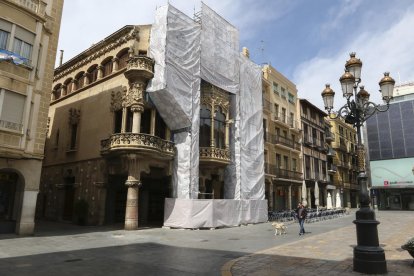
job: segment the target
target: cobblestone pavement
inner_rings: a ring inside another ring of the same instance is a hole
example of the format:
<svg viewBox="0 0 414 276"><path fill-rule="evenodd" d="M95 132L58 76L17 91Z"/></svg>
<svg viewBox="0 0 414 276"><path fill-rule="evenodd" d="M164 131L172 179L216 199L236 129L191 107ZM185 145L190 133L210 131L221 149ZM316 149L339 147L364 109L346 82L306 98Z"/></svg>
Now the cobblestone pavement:
<svg viewBox="0 0 414 276"><path fill-rule="evenodd" d="M297 237L297 241L277 246L248 255L228 262L222 268L222 275L231 275L238 276L247 275L251 276L274 275L364 275L353 271L353 248L356 244L356 234L355 225L351 225L324 233L313 235L312 233ZM378 211L376 217L380 222L378 229L380 245L384 250L387 262L388 275L414 275L414 268L412 265L413 260L407 251L402 250L400 246L407 241L409 237L414 237L414 213L409 211ZM307 224L304 229L312 228L312 224ZM293 231L297 231L295 227Z"/></svg>

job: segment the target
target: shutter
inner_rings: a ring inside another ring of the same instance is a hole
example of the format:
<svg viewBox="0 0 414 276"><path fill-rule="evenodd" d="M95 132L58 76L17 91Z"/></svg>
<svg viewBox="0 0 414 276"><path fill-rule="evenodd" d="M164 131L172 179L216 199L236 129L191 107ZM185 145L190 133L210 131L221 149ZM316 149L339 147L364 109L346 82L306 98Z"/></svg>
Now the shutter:
<svg viewBox="0 0 414 276"><path fill-rule="evenodd" d="M18 94L10 91L6 91L4 98L0 119L4 121L13 123L21 125L23 120L23 116L24 108L26 97L23 95Z"/></svg>

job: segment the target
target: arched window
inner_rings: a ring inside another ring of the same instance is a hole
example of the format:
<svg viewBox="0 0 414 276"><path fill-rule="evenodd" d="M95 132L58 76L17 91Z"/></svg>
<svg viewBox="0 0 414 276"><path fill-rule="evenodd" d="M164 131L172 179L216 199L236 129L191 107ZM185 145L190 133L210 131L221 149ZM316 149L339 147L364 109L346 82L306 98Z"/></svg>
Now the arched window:
<svg viewBox="0 0 414 276"><path fill-rule="evenodd" d="M210 147L211 133L211 110L206 107L208 106L202 105L200 109L200 140L199 138L200 147Z"/></svg>
<svg viewBox="0 0 414 276"><path fill-rule="evenodd" d="M127 65L127 64L129 57L129 53L127 49L123 51L119 54L121 55L118 55L119 59L118 64L118 70L125 68Z"/></svg>
<svg viewBox="0 0 414 276"><path fill-rule="evenodd" d="M216 110L214 120L214 131L215 147L224 149L225 147L225 121L226 117L221 108L219 106Z"/></svg>
<svg viewBox="0 0 414 276"><path fill-rule="evenodd" d="M53 90L52 95L52 100L56 100L60 98L61 96L62 89L62 85L61 84L57 84Z"/></svg>
<svg viewBox="0 0 414 276"><path fill-rule="evenodd" d="M73 90L73 85L72 78L69 79L65 81L66 89L66 94L68 94L72 92Z"/></svg>
<svg viewBox="0 0 414 276"><path fill-rule="evenodd" d="M86 77L84 73L85 72L82 72L78 74L76 78L75 76L76 88L78 89L82 89L80 88L84 87L85 83L85 77Z"/></svg>
<svg viewBox="0 0 414 276"><path fill-rule="evenodd" d="M97 80L98 74L98 67L99 66L95 65L93 66L89 69L88 70L89 75L88 73L89 84L95 82Z"/></svg>
<svg viewBox="0 0 414 276"><path fill-rule="evenodd" d="M103 72L102 77L103 77L107 76L111 74L113 70L113 66L112 57L111 57L107 59L102 63L103 70L102 68Z"/></svg>

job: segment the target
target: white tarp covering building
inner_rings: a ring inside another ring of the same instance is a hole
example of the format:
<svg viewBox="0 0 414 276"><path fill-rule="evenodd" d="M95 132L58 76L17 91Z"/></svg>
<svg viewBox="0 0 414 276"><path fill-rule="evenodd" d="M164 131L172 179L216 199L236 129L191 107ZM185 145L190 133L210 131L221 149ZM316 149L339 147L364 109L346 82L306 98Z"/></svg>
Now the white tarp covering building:
<svg viewBox="0 0 414 276"><path fill-rule="evenodd" d="M152 101L168 126L172 131L177 150L173 171L173 198L165 200L164 226L188 228L234 226L241 224L263 222L267 220L267 203L264 196L264 153L262 115L262 91L261 68L239 53L239 37L237 29L203 3L200 22L195 21L170 5L157 9L155 22L152 27L150 43L150 55L155 61L154 76L147 89ZM224 199L198 199L199 182L200 84L202 80L231 93L230 114L232 123L230 131L231 164L226 167L224 178Z"/></svg>

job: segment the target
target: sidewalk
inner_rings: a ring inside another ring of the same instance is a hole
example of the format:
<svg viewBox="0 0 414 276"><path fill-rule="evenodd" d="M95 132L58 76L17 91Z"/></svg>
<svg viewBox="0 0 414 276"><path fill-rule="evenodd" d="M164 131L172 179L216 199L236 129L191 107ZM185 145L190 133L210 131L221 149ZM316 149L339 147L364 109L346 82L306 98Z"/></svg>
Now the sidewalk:
<svg viewBox="0 0 414 276"><path fill-rule="evenodd" d="M296 275L364 275L353 271L353 248L356 244L356 229L354 223L352 225L322 234L316 235L308 234L298 237L297 241L268 249L230 261L222 267L222 276L232 275L237 276L250 275ZM378 227L380 245L384 250L387 262L388 275L414 275L413 258L399 247L414 235L414 212L405 212L381 211L376 214L377 221L381 221ZM289 229L289 235L297 235L298 225L292 225ZM307 231L312 230L312 223L304 226ZM275 236L275 238L283 238L283 236Z"/></svg>

